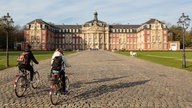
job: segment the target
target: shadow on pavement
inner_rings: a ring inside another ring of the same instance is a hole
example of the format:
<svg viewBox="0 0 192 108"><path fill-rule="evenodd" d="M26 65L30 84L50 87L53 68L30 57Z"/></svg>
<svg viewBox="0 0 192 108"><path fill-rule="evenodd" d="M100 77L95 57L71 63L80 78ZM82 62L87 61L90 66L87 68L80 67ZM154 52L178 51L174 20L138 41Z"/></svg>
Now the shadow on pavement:
<svg viewBox="0 0 192 108"><path fill-rule="evenodd" d="M151 80L145 80L141 81L132 82L124 83L119 83L112 85L103 85L99 87L95 88L92 89L84 92L77 96L76 97L76 98L87 99L100 96L101 95L109 92L113 92L118 90L119 89L131 87L144 84L150 81Z"/></svg>
<svg viewBox="0 0 192 108"><path fill-rule="evenodd" d="M98 79L94 79L96 80L91 82L87 82L84 84L88 84L99 83L104 82L111 81L123 78L128 77L126 76L122 76L122 77L108 78Z"/></svg>
<svg viewBox="0 0 192 108"><path fill-rule="evenodd" d="M71 84L70 83L70 87L75 88L80 88L82 86L83 82L79 81L76 82Z"/></svg>

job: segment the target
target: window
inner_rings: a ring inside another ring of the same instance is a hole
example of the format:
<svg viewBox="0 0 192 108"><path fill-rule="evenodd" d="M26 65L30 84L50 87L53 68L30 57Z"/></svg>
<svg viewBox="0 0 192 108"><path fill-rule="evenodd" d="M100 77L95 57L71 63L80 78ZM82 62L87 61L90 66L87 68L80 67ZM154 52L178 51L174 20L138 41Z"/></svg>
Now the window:
<svg viewBox="0 0 192 108"><path fill-rule="evenodd" d="M63 37L63 43L65 43L65 39Z"/></svg>
<svg viewBox="0 0 192 108"><path fill-rule="evenodd" d="M158 36L158 42L161 42L160 36Z"/></svg>
<svg viewBox="0 0 192 108"><path fill-rule="evenodd" d="M66 38L65 43L68 43L68 39L67 40Z"/></svg>
<svg viewBox="0 0 192 108"><path fill-rule="evenodd" d="M156 45L152 44L152 48L156 47L154 46Z"/></svg>
<svg viewBox="0 0 192 108"><path fill-rule="evenodd" d="M37 42L40 42L40 39L38 35L36 39L37 39Z"/></svg>
<svg viewBox="0 0 192 108"><path fill-rule="evenodd" d="M45 42L45 36L42 36L42 42Z"/></svg>
<svg viewBox="0 0 192 108"><path fill-rule="evenodd" d="M73 38L72 43L75 44L75 38Z"/></svg>
<svg viewBox="0 0 192 108"><path fill-rule="evenodd" d="M156 37L152 36L152 42L155 42L155 38Z"/></svg>
<svg viewBox="0 0 192 108"><path fill-rule="evenodd" d="M150 49L150 44L147 44L147 48Z"/></svg>
<svg viewBox="0 0 192 108"><path fill-rule="evenodd" d="M33 43L34 39L34 36L31 36L31 40Z"/></svg>
<svg viewBox="0 0 192 108"><path fill-rule="evenodd" d="M45 34L45 30L43 30L41 32L43 36Z"/></svg>
<svg viewBox="0 0 192 108"><path fill-rule="evenodd" d="M158 48L161 48L161 44L158 44Z"/></svg>
<svg viewBox="0 0 192 108"><path fill-rule="evenodd" d="M45 44L42 44L42 48L45 48Z"/></svg>
<svg viewBox="0 0 192 108"><path fill-rule="evenodd" d="M147 34L150 34L150 32L151 31L147 30Z"/></svg>
<svg viewBox="0 0 192 108"><path fill-rule="evenodd" d="M166 28L166 26L167 25L163 24L163 28Z"/></svg>
<svg viewBox="0 0 192 108"><path fill-rule="evenodd" d="M166 42L167 42L167 40L166 36L164 36L163 41Z"/></svg>
<svg viewBox="0 0 192 108"><path fill-rule="evenodd" d="M147 38L147 42L150 42L150 36L148 34Z"/></svg>
<svg viewBox="0 0 192 108"><path fill-rule="evenodd" d="M122 39L120 37L119 42L121 45L122 43Z"/></svg>
<svg viewBox="0 0 192 108"><path fill-rule="evenodd" d="M150 28L150 26L151 25L147 24L147 28Z"/></svg>
<svg viewBox="0 0 192 108"><path fill-rule="evenodd" d="M26 42L29 42L29 35L26 35Z"/></svg>

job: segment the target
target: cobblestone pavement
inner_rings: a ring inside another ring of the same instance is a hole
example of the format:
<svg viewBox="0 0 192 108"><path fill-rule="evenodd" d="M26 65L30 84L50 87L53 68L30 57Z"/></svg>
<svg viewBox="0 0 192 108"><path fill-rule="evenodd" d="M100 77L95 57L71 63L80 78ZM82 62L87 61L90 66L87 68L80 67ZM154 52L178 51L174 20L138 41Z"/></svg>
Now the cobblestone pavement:
<svg viewBox="0 0 192 108"><path fill-rule="evenodd" d="M71 82L71 86L70 94L66 96L61 96L59 105L53 106L50 101L49 96L49 82L47 76L50 70L50 60L45 60L40 62L40 64L36 66L37 70L40 72L41 80L40 87L36 89L31 88L27 90L25 97L17 98L14 92L13 87L13 83L17 72L17 68L11 68L0 71L0 107L5 108L22 108L20 107L28 108L26 107L35 108L58 108L62 107L73 108L192 108L192 73L182 70L174 68L168 67L138 59L135 57L130 57L113 53L106 51L84 51L78 53L67 56L68 60L72 67L67 69L66 70Z"/></svg>

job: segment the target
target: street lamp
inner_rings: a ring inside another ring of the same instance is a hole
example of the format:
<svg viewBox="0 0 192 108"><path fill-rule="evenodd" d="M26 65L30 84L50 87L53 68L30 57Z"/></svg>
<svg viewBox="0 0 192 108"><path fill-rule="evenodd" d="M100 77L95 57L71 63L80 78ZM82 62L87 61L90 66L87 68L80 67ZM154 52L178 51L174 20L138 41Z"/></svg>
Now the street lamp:
<svg viewBox="0 0 192 108"><path fill-rule="evenodd" d="M8 39L9 33L12 29L13 31L13 25L14 21L13 20L9 15L9 13L7 13L7 15L2 17L0 21L1 22L0 25L4 26L4 28L6 31L7 32L6 37L6 67L10 66L9 65L9 58L8 45Z"/></svg>
<svg viewBox="0 0 192 108"><path fill-rule="evenodd" d="M178 26L182 28L182 36L183 40L182 38L183 42L183 49L182 62L182 68L186 68L186 62L185 49L184 41L185 39L184 40L185 35L184 37L185 33L185 30L189 27L190 23L190 19L188 15L186 17L186 14L185 16L183 12L181 17L180 15L179 21L177 22Z"/></svg>

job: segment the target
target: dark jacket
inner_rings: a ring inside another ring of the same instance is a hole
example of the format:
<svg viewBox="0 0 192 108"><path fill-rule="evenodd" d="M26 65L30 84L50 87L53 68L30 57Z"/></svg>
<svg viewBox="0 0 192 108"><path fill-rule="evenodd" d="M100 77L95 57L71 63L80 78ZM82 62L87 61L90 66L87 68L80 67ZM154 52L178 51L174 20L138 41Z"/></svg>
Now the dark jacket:
<svg viewBox="0 0 192 108"><path fill-rule="evenodd" d="M30 65L31 60L36 64L38 64L38 62L35 58L32 52L33 51L27 50L23 51L26 52L30 53L28 55L28 61L29 61L27 65Z"/></svg>

